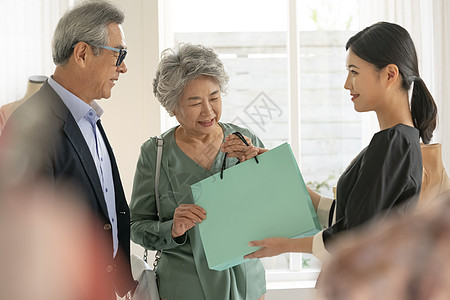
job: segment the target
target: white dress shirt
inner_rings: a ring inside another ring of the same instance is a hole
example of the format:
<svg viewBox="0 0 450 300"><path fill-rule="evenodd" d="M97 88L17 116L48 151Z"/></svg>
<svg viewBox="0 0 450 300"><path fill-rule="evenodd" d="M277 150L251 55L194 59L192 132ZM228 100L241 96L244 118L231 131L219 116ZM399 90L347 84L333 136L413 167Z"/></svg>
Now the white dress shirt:
<svg viewBox="0 0 450 300"><path fill-rule="evenodd" d="M114 185L112 173L111 161L105 143L97 125L97 121L99 121L103 111L99 105L94 101L89 105L63 87L50 77L48 83L60 97L71 113L79 127L89 149L97 170L108 212L108 216L112 227L113 249L113 257L116 256L118 248L118 232Z"/></svg>

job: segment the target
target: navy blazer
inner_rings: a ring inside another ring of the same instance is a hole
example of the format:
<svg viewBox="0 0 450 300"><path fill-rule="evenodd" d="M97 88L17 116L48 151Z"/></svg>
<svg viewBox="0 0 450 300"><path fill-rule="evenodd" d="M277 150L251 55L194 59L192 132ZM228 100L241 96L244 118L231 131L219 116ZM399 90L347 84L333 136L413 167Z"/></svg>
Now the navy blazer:
<svg viewBox="0 0 450 300"><path fill-rule="evenodd" d="M111 228L106 204L95 164L81 131L72 115L61 99L46 81L41 89L16 110L11 117L5 129L5 133L12 132L11 136L19 141L20 157L27 160L26 171L27 179L44 178L57 187L68 183L78 191L80 198L99 222L97 230L102 236L101 240L106 241L109 251L103 254L106 261L104 267L105 276L112 276L116 291L121 296L127 293L135 284L131 274L130 259L130 215L114 155L100 121L98 126L106 145L111 162L114 185L118 227L119 250L114 260L112 259L113 247Z"/></svg>

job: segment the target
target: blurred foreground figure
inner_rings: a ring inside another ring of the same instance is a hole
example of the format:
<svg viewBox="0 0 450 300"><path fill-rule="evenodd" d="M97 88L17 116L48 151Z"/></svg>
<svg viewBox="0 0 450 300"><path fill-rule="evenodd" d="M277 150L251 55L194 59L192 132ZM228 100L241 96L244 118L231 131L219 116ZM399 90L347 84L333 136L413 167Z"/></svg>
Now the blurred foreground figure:
<svg viewBox="0 0 450 300"><path fill-rule="evenodd" d="M370 299L397 300L431 299L436 300L450 299L450 192L442 194L425 208L399 219L390 219L381 223L376 223L360 232L342 239L336 246L336 252L332 259L324 265L318 283L318 299L372 300Z"/></svg>
<svg viewBox="0 0 450 300"><path fill-rule="evenodd" d="M40 187L11 189L7 192L3 189L0 202L0 283L1 299L65 300L104 299L111 296L111 280L101 274L101 267L106 261L104 253L108 250L107 240L103 238L101 232L91 230L98 227L97 221L73 191L56 192L53 188L49 188L44 182L40 182Z"/></svg>

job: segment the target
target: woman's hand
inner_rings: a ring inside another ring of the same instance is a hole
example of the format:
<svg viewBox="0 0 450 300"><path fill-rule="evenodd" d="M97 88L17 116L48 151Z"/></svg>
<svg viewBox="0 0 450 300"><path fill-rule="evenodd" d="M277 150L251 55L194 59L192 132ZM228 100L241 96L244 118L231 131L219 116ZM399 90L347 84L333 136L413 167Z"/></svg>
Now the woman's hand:
<svg viewBox="0 0 450 300"><path fill-rule="evenodd" d="M240 162L243 162L269 150L270 149L265 149L253 146L250 138L245 136L244 137L247 142L249 146L245 145L240 138L233 134L231 134L226 137L224 142L221 147L221 152L228 153L228 157L234 157L238 158Z"/></svg>
<svg viewBox="0 0 450 300"><path fill-rule="evenodd" d="M200 223L206 219L206 211L201 207L197 205L193 204L182 204L175 209L174 215L171 234L172 234L172 239L183 235L186 231L190 229L198 223Z"/></svg>
<svg viewBox="0 0 450 300"><path fill-rule="evenodd" d="M280 237L274 237L272 238L268 238L261 240L255 241L251 241L248 246L256 247L260 247L262 248L252 253L243 257L246 259L259 258L275 256L289 251L289 245L292 241L291 239Z"/></svg>

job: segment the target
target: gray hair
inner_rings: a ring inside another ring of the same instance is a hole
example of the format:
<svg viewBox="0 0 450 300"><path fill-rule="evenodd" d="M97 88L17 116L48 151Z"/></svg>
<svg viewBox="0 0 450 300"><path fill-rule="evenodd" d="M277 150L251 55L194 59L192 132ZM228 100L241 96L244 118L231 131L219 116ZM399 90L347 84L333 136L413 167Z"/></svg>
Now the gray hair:
<svg viewBox="0 0 450 300"><path fill-rule="evenodd" d="M166 109L170 116L173 116L186 85L201 75L212 77L217 82L222 93L226 93L226 89L229 77L225 70L222 62L213 49L205 46L189 44L179 44L177 48L164 50L161 55L161 60L157 68L156 76L153 81L153 93L164 108Z"/></svg>
<svg viewBox="0 0 450 300"><path fill-rule="evenodd" d="M63 65L67 63L73 52L72 46L77 43L82 41L92 45L107 45L109 38L109 34L107 26L111 23L123 24L124 18L124 13L120 9L110 2L102 0L88 0L77 5L72 9L67 11L59 21L55 30L52 44L53 60L56 65ZM102 49L97 47L93 47L94 55L101 55Z"/></svg>

